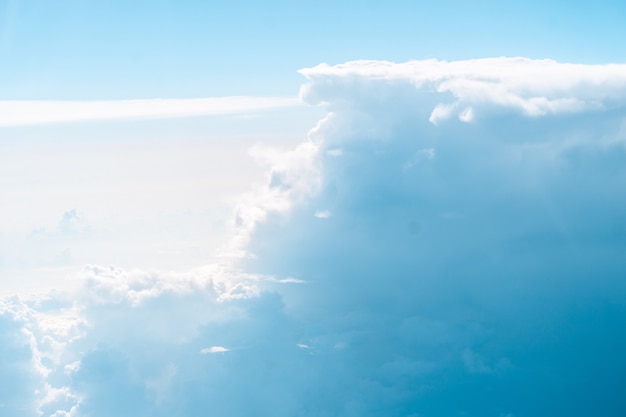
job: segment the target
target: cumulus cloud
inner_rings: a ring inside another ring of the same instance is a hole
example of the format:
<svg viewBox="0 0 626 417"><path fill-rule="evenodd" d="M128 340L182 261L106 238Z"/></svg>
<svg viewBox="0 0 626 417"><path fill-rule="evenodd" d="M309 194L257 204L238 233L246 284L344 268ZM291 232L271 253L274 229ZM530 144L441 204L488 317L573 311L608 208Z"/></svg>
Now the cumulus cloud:
<svg viewBox="0 0 626 417"><path fill-rule="evenodd" d="M55 294L30 300L4 299L0 314L2 373L13 378L9 391L0 390L0 401L13 415L80 416L140 415L183 417L209 413L220 416L381 416L619 415L623 409L626 337L625 281L626 213L626 96L624 66L588 66L522 59L501 58L454 62L424 61L402 64L366 61L301 70L308 79L302 98L331 112L309 134L310 140L290 151L253 150L268 170L265 184L243 198L234 215L237 234L226 250L236 255L190 272L129 271L114 267L90 266L84 270L84 286L75 294Z"/></svg>
<svg viewBox="0 0 626 417"><path fill-rule="evenodd" d="M626 204L620 190L625 188L626 137L622 134L626 120L626 67L622 65L588 66L515 58L500 58L453 62L423 61L400 64L366 61L301 70L310 82L301 90L304 101L327 108L332 114L311 131L310 138L319 144L318 163L323 177L319 192L310 200L309 207L323 207L334 215L322 224L311 217L307 207L292 209L288 223L268 222L259 227L249 249L258 256L247 264L261 271L295 276L308 281L306 296L293 291L283 293L286 304L309 323L335 323L310 338L325 347L341 346L355 358L354 380L369 380L372 395L352 397L366 416L379 406L388 414L453 415L496 415L503 413L545 415L564 411L579 416L588 401L619 401L617 395L597 391L592 383L580 383L580 378L624 383L617 369L626 366L617 353L625 342L618 328L626 322L623 304L625 260L617 254L626 247L626 232L623 216ZM530 395L545 408L526 404L522 397ZM568 397L572 390L587 394L577 402ZM406 373L394 373L396 363L403 363ZM617 408L608 406L602 411L615 415ZM610 352L611 360L601 360L604 349ZM556 374L562 375L558 382L545 382ZM594 340L611 340L602 348ZM508 398L501 402L493 399L506 393Z"/></svg>
<svg viewBox="0 0 626 417"><path fill-rule="evenodd" d="M0 126L13 126L54 123L102 120L122 120L188 117L218 115L237 113L246 113L299 105L299 100L295 98L275 97L256 97L235 96L231 97L182 99L152 99L130 100L88 101L0 101Z"/></svg>
<svg viewBox="0 0 626 417"><path fill-rule="evenodd" d="M242 196L235 208L234 223L236 234L222 250L222 256L238 258L254 256L248 250L249 239L259 225L267 220L269 216L288 213L294 206L304 204L310 196L317 192L320 182L320 175L317 157L319 146L311 142L304 142L292 150L280 150L257 146L250 150L251 155L261 164L267 168L266 182L258 188Z"/></svg>
<svg viewBox="0 0 626 417"><path fill-rule="evenodd" d="M379 101L389 97L389 91L397 84L409 84L422 91L421 102L435 102L431 109L430 122L436 123L455 114L464 122L472 121L476 107L484 112L500 108L516 110L530 116L579 112L623 107L626 88L626 66L617 64L607 65L588 65L559 63L551 60L535 60L524 58L490 58L450 62L437 60L413 61L401 64L381 61L356 61L334 66L323 64L299 71L313 83L304 86L301 93L304 99L315 104L327 103L336 105L346 98L346 89L354 97L362 94L367 95L368 87L363 85L364 80L375 80L380 92Z"/></svg>

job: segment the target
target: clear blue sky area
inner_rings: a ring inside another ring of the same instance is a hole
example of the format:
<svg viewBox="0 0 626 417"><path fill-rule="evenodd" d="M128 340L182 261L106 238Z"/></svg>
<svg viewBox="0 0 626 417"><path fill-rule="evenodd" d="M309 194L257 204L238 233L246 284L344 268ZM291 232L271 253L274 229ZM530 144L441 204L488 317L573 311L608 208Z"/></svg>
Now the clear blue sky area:
<svg viewBox="0 0 626 417"><path fill-rule="evenodd" d="M400 1L384 2L362 1L271 2L239 1L223 2L158 0L62 1L0 1L0 99L89 99L159 97L190 97L224 95L293 95L302 81L296 70L323 62L334 64L356 59L381 59L397 61L435 57L450 60L491 56L523 56L584 63L624 62L626 57L623 41L626 37L626 3L619 1L532 1L528 2L464 1L427 2L423 1Z"/></svg>

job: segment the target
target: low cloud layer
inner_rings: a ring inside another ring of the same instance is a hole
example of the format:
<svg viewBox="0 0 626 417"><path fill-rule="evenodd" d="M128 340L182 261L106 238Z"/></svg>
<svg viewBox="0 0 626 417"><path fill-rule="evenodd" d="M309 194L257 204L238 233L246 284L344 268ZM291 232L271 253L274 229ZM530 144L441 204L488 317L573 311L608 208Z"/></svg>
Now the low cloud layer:
<svg viewBox="0 0 626 417"><path fill-rule="evenodd" d="M401 64L365 61L301 70L309 82L303 88L303 99L330 112L309 134L309 140L290 152L255 150L255 154L268 163L267 185L247 195L235 212L237 230L223 263L186 273L146 272L96 266L85 268L83 288L75 295L55 293L41 299L4 299L0 316L3 376L0 405L12 416L83 416L138 415L161 416L478 416L619 416L625 407L626 293L626 198L626 69L622 66L584 66L532 60L500 58L457 62L424 61Z"/></svg>

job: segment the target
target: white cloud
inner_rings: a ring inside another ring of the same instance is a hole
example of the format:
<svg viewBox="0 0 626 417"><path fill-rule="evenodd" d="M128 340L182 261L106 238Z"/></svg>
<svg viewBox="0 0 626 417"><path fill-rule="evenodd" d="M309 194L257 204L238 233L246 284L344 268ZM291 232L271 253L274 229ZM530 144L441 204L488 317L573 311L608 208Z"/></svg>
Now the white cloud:
<svg viewBox="0 0 626 417"><path fill-rule="evenodd" d="M551 60L535 60L524 58L506 58L502 57L449 62L436 60L412 61L400 64L381 61L355 61L333 66L323 64L299 71L313 83L302 88L301 95L305 101L315 104L329 103L332 107L340 101L332 99L343 96L348 89L351 94L358 94L359 83L368 80L387 84L393 89L393 82L406 82L423 91L425 100L433 100L430 122L436 124L450 117L457 108L461 108L459 118L463 121L472 121L472 113L482 115L495 107L515 110L532 117L550 114L568 113L615 108L624 104L626 87L626 65L587 65L559 63Z"/></svg>
<svg viewBox="0 0 626 417"><path fill-rule="evenodd" d="M204 348L199 352L202 354L221 353L228 352L229 350L230 349L220 346L213 346L209 348Z"/></svg>
<svg viewBox="0 0 626 417"><path fill-rule="evenodd" d="M452 104L437 104L431 113L429 119L429 121L435 125L438 125L442 121L447 120L457 107L456 103Z"/></svg>
<svg viewBox="0 0 626 417"><path fill-rule="evenodd" d="M445 63L436 61L402 64L369 61L302 71L310 78L305 97L333 111L310 135L310 140L288 152L258 148L253 152L268 166L264 184L243 198L236 212L236 237L228 248L255 256L226 258L215 264L183 273L90 266L83 273L83 287L71 295L57 293L37 300L3 299L0 305L0 357L0 373L14 381L7 392L0 390L0 403L14 416L24 403L56 416L140 415L182 417L210 412L216 415L328 416L361 417L388 415L553 415L563 410L584 416L588 406L620 401L619 393L596 387L620 386L624 364L624 271L626 166L625 98L619 67L587 67L518 59L498 59ZM453 109L432 123L433 109L448 102ZM324 222L311 215L320 207L333 216Z"/></svg>
<svg viewBox="0 0 626 417"><path fill-rule="evenodd" d="M331 212L327 210L319 210L314 213L314 217L321 219L326 219L331 217Z"/></svg>
<svg viewBox="0 0 626 417"><path fill-rule="evenodd" d="M267 166L266 182L253 191L241 196L239 201L235 208L234 223L236 234L222 250L222 256L238 258L255 257L247 249L250 236L259 224L264 222L269 215L285 214L294 206L305 202L313 194L317 191L321 180L317 156L320 147L312 141L302 143L292 150L283 151L256 146L250 150L251 155L260 163Z"/></svg>
<svg viewBox="0 0 626 417"><path fill-rule="evenodd" d="M171 118L219 115L237 113L247 113L285 107L297 106L301 104L297 98L283 97L256 97L234 96L226 97L183 99L153 99L131 100L89 101L0 101L0 126L13 126L84 121L107 120L140 119Z"/></svg>
<svg viewBox="0 0 626 417"><path fill-rule="evenodd" d="M474 113L472 108L471 107L467 107L460 113L459 114L459 120L460 120L467 123L471 122L474 118Z"/></svg>

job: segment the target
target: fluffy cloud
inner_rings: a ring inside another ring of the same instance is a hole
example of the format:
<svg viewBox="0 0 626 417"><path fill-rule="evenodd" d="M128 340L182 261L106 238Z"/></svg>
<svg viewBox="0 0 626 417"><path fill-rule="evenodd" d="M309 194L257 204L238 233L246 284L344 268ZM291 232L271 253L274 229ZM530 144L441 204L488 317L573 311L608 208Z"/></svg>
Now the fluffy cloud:
<svg viewBox="0 0 626 417"><path fill-rule="evenodd" d="M598 389L592 381L603 380L613 386L624 385L620 372L626 364L617 354L626 342L619 329L626 321L624 273L626 262L620 254L626 247L625 201L621 191L626 188L626 138L625 66L586 66L522 59L492 59L449 63L432 61L397 64L363 61L331 67L324 65L301 71L310 81L303 89L304 100L326 107L332 114L310 133L311 139L319 144L318 161L323 178L320 190L306 205L291 210L289 223L267 222L260 227L249 249L258 256L247 264L260 272L294 276L307 281L307 288L283 291L286 306L293 306L293 314L310 323L333 323L303 343L316 348L341 346L355 358L354 381L366 380L378 388L372 394L353 400L362 405L361 415L375 414L376 406L393 415L417 413L421 415L583 414L589 403L606 402L603 412L616 415L619 395ZM322 222L312 216L320 206L334 214ZM581 397L569 398L570 392L581 392Z"/></svg>
<svg viewBox="0 0 626 417"><path fill-rule="evenodd" d="M235 211L237 233L222 263L185 273L134 271L94 266L85 269L83 288L76 294L55 294L32 300L5 299L1 310L2 372L15 380L0 401L13 415L78 416L142 415L159 416L381 416L619 415L624 406L626 327L626 257L626 199L626 70L622 65L590 66L503 58L455 62L427 61L399 64L365 61L301 70L310 82L303 88L303 99L330 112L309 134L311 140L290 151L253 151L268 167L267 185L245 197Z"/></svg>
<svg viewBox="0 0 626 417"><path fill-rule="evenodd" d="M469 111L474 106L493 108L497 107L518 110L529 116L535 116L619 107L623 105L626 88L625 65L611 65L595 66L559 63L551 60L533 60L525 58L491 58L451 62L435 60L413 61L402 64L377 61L357 61L335 66L324 64L299 71L313 82L302 89L306 100L313 103L342 103L347 97L344 91L349 90L353 97L362 93L367 97L372 80L376 80L379 89L379 100L389 98L389 86L411 83L422 92L421 103L430 96L438 101L449 100L434 107L431 119L448 116L457 109L459 118L464 121L472 120ZM362 105L367 103L359 100Z"/></svg>

